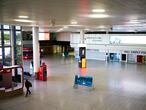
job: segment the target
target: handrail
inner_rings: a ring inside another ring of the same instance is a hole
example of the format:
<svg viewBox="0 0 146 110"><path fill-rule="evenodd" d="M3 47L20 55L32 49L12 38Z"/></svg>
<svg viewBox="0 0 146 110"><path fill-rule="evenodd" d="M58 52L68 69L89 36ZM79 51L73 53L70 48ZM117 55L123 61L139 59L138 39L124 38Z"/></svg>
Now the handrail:
<svg viewBox="0 0 146 110"><path fill-rule="evenodd" d="M3 68L0 68L0 73L2 74L6 74L2 72L8 70L12 71L12 69L14 69L21 68L22 70L21 78L22 80L22 88L21 86L22 90L24 86L24 70L22 65L15 65L11 66L3 66ZM13 90L12 89L12 91L13 91Z"/></svg>

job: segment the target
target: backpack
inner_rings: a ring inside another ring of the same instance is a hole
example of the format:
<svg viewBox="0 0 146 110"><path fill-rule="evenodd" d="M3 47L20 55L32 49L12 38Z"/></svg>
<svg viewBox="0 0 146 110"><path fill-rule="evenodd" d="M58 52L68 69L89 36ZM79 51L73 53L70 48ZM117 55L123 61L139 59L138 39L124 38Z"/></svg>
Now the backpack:
<svg viewBox="0 0 146 110"><path fill-rule="evenodd" d="M32 87L32 85L30 81L29 83L29 87Z"/></svg>

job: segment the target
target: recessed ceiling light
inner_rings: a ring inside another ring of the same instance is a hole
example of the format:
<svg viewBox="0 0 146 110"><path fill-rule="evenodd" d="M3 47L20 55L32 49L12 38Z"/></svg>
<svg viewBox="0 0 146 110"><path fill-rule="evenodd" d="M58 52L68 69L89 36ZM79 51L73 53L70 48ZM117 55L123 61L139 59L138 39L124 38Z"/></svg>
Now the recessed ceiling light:
<svg viewBox="0 0 146 110"><path fill-rule="evenodd" d="M31 22L35 22L31 20L19 19L14 19L14 21L21 22L26 22L30 23Z"/></svg>
<svg viewBox="0 0 146 110"><path fill-rule="evenodd" d="M71 23L72 25L76 25L78 22L76 20L72 20Z"/></svg>
<svg viewBox="0 0 146 110"><path fill-rule="evenodd" d="M86 15L90 18L106 18L110 16L106 14L88 14L90 15Z"/></svg>
<svg viewBox="0 0 146 110"><path fill-rule="evenodd" d="M20 18L23 18L26 19L30 17L26 16L17 16Z"/></svg>
<svg viewBox="0 0 146 110"><path fill-rule="evenodd" d="M95 12L102 13L106 11L103 9L93 9L92 12Z"/></svg>
<svg viewBox="0 0 146 110"><path fill-rule="evenodd" d="M142 23L138 21L131 21L127 23L135 24Z"/></svg>

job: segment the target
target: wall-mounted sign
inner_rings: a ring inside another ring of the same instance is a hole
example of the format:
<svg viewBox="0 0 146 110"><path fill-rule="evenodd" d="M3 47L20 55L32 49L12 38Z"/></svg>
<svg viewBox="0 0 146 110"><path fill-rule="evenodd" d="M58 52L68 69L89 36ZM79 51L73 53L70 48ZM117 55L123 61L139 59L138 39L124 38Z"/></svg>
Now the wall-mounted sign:
<svg viewBox="0 0 146 110"><path fill-rule="evenodd" d="M125 50L124 53L131 54L146 54L146 51L129 51Z"/></svg>
<svg viewBox="0 0 146 110"><path fill-rule="evenodd" d="M89 35L87 34L85 38L85 43L88 44L100 44L102 41L102 36L98 35L93 35L95 34L91 35L93 34Z"/></svg>

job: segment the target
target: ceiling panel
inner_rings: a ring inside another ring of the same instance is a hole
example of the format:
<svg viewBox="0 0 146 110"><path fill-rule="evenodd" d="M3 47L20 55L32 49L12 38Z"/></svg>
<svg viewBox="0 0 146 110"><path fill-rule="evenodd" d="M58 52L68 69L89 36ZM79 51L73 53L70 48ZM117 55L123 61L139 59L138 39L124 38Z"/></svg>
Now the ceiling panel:
<svg viewBox="0 0 146 110"><path fill-rule="evenodd" d="M146 15L146 10L145 12L146 6L146 0L1 0L0 3L0 23L13 24L21 25L26 26L31 26L52 27L57 27L56 31L58 29L62 26L68 25L72 25L70 23L71 20L75 20L78 22L77 26L73 25L77 28L80 27L79 30L82 26L83 29L88 28L95 28L102 25L106 26L110 28L119 25L129 25L128 21L133 20L139 20L141 21L141 25L145 25ZM102 8L106 10L105 14L106 13L111 17L98 19L96 18L90 18L86 16L83 15L85 15L94 14L91 10L97 8ZM29 23L17 22L13 20L18 18L19 15L22 15L29 16L28 20L32 20L34 22ZM131 24L134 25L136 28L136 24Z"/></svg>

